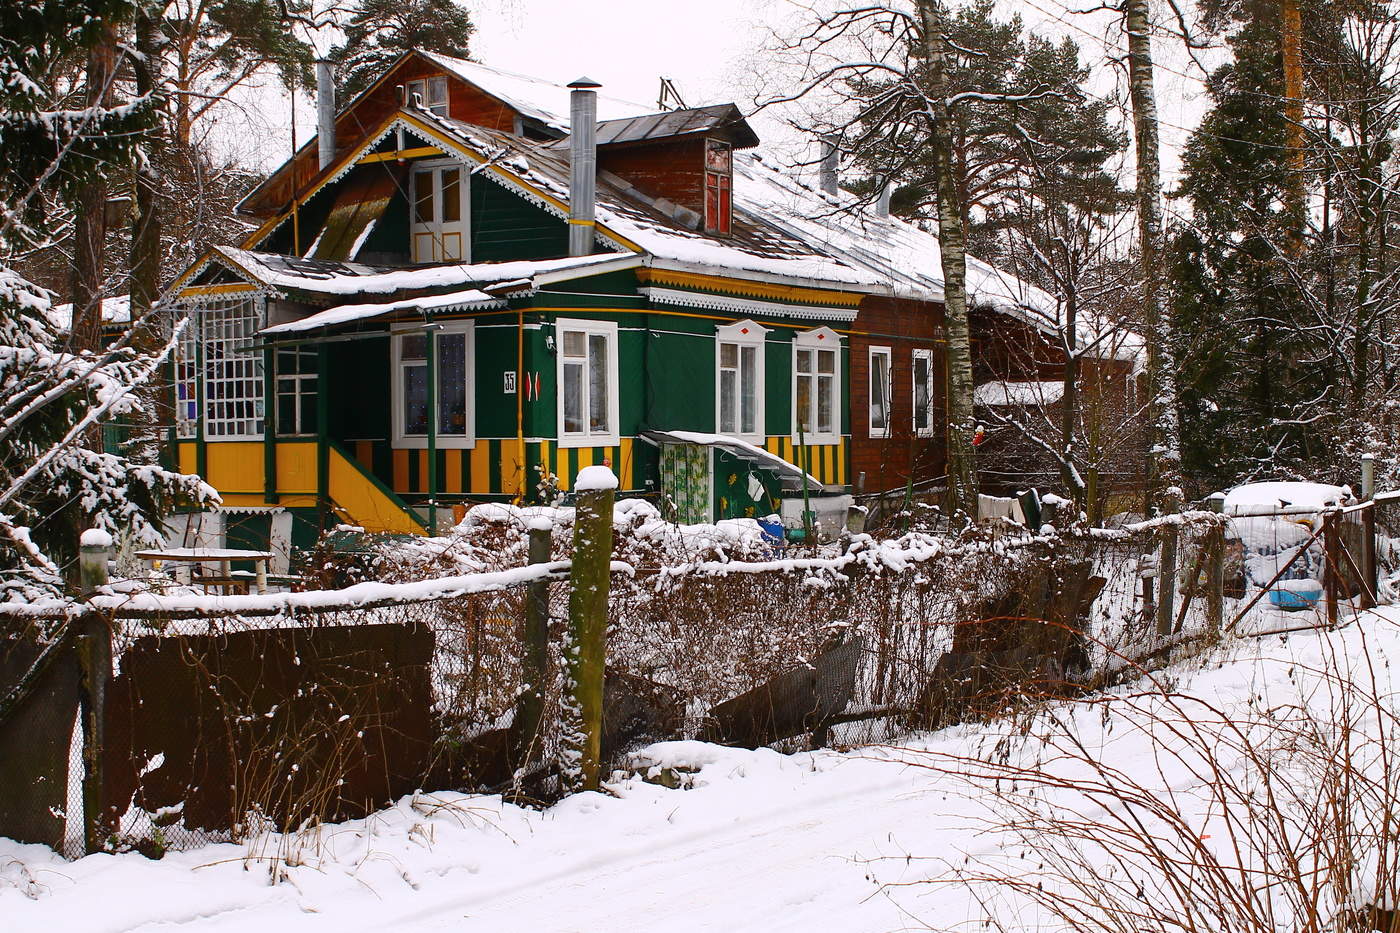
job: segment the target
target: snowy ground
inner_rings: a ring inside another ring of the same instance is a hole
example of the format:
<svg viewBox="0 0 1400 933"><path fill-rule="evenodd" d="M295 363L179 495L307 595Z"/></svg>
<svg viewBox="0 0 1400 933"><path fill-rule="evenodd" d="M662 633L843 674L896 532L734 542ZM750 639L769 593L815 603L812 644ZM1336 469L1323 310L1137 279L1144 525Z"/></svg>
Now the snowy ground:
<svg viewBox="0 0 1400 933"><path fill-rule="evenodd" d="M652 760L701 766L691 790L672 790L632 777L612 785L612 795L581 794L543 813L503 805L499 799L439 793L405 800L368 820L339 824L288 846L292 864L272 883L274 840L257 846L219 845L149 861L138 855L95 856L66 864L44 849L0 840L0 930L99 933L122 931L549 931L888 931L969 927L983 917L971 892L961 885L897 885L909 881L949 877L950 867L997 850L997 838L978 832L987 806L963 781L926 767L930 753L981 754L999 737L985 727L953 729L909 741L907 750L873 749L785 756L681 742L652 747ZM1359 658L1365 645L1380 677L1390 678L1387 657L1400 655L1400 611L1384 609L1327 636L1311 633L1242 641L1174 672L1176 689L1230 709L1262 696L1281 701L1311 691L1302 670L1324 657ZM1129 768L1136 759L1151 763L1150 739L1086 704L1070 704L1060 718L1073 718L1085 744ZM1167 771L1162 781L1187 781Z"/></svg>

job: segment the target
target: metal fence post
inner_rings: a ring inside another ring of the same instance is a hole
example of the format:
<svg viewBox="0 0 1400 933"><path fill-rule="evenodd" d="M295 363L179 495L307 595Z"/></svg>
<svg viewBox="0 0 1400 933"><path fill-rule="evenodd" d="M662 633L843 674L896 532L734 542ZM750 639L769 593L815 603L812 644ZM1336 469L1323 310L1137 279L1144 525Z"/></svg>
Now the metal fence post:
<svg viewBox="0 0 1400 933"><path fill-rule="evenodd" d="M1362 530L1362 550L1360 570L1364 577L1361 596L1361 606L1365 609L1375 608L1379 587L1376 539L1376 503L1371 499L1361 512Z"/></svg>
<svg viewBox="0 0 1400 933"><path fill-rule="evenodd" d="M89 854L103 851L105 835L102 816L105 701L105 689L112 670L111 630L105 617L97 612L87 612L79 622L77 644L82 671L80 694L80 713L84 770L81 789L85 851ZM108 582L108 565L112 552L112 538L107 532L91 528L81 536L79 570L81 591L86 597Z"/></svg>
<svg viewBox="0 0 1400 933"><path fill-rule="evenodd" d="M1172 634L1176 584L1178 528L1174 523L1162 526L1161 558L1159 564L1157 586L1157 636L1164 638ZM1174 490L1163 497L1163 512L1165 517L1181 511L1181 500Z"/></svg>
<svg viewBox="0 0 1400 933"><path fill-rule="evenodd" d="M513 724L515 752L513 762L517 774L525 773L532 759L539 755L545 691L549 679L548 662L548 623L549 583L538 579L527 586L521 643L522 647L522 676L525 686L517 700L516 716ZM547 563L551 556L552 524L547 518L532 518L528 533L528 560L531 565Z"/></svg>
<svg viewBox="0 0 1400 933"><path fill-rule="evenodd" d="M609 579L615 492L619 480L607 466L591 466L580 471L573 486L577 496L574 527L574 551L570 579L570 639L565 653L568 675L567 693L572 721L565 732L562 768L565 789L571 792L599 789L601 774L601 746Z"/></svg>
<svg viewBox="0 0 1400 933"><path fill-rule="evenodd" d="M1214 634L1220 634L1223 622L1225 566L1226 530L1223 519L1211 533L1209 544L1209 557L1207 575L1207 589L1206 612L1209 630ZM1224 508L1225 494L1217 492L1207 498L1207 503L1211 511L1222 515Z"/></svg>

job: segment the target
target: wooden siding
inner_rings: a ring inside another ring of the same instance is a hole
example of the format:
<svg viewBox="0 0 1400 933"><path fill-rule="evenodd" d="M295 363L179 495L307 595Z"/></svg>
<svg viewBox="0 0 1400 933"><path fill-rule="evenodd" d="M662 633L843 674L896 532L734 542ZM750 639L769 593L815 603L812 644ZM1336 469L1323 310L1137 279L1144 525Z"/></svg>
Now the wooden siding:
<svg viewBox="0 0 1400 933"><path fill-rule="evenodd" d="M863 492L883 492L905 487L912 476L915 483L935 480L946 472L946 375L942 304L887 298L867 298L862 304L850 339L849 390L851 483L858 486L864 472ZM873 345L891 348L891 430L888 437L870 436L870 349ZM917 437L913 429L913 352L916 348L932 350L934 393L933 437Z"/></svg>
<svg viewBox="0 0 1400 933"><path fill-rule="evenodd" d="M610 171L625 179L642 192L654 198L666 198L703 216L704 198L704 139L695 137L626 147L614 150L601 149L598 154L599 170Z"/></svg>

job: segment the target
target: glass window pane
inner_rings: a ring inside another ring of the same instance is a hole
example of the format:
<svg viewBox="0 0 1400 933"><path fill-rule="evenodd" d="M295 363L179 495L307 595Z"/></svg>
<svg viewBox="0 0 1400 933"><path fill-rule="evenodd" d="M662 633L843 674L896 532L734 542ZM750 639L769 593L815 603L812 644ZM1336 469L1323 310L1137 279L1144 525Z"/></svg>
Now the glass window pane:
<svg viewBox="0 0 1400 933"><path fill-rule="evenodd" d="M402 366L403 392L403 415L404 433L410 435L426 435L428 422L427 407L427 379L426 366L420 363Z"/></svg>
<svg viewBox="0 0 1400 933"><path fill-rule="evenodd" d="M467 334L459 333L441 333L437 336L439 429L440 434L465 437L467 433L468 411L468 396L466 374L466 356Z"/></svg>
<svg viewBox="0 0 1400 933"><path fill-rule="evenodd" d="M436 212L434 206L434 173L430 171L416 172L414 178L415 205L414 212L414 222L420 224L433 224L436 219Z"/></svg>
<svg viewBox="0 0 1400 933"><path fill-rule="evenodd" d="M833 408L834 380L830 377L822 376L818 378L817 417L817 432L823 434L833 434Z"/></svg>
<svg viewBox="0 0 1400 933"><path fill-rule="evenodd" d="M807 349L801 349L797 351L797 359L796 370L800 373L808 373L812 371L812 356L814 351Z"/></svg>
<svg viewBox="0 0 1400 933"><path fill-rule="evenodd" d="M735 381L736 372L732 369L725 369L720 372L720 417L719 432L724 433L733 433L735 429L736 390Z"/></svg>
<svg viewBox="0 0 1400 933"><path fill-rule="evenodd" d="M881 353L871 355L870 366L870 423L872 430L884 430L888 424L888 411L889 401L887 393L888 381L888 356Z"/></svg>
<svg viewBox="0 0 1400 933"><path fill-rule="evenodd" d="M608 407L608 341L606 335L590 334L588 339L590 380L589 385L589 404L590 430L594 433L606 433L610 431Z"/></svg>
<svg viewBox="0 0 1400 933"><path fill-rule="evenodd" d="M811 432L811 400L812 392L811 388L812 376L798 375L796 391L797 399L796 408L799 428L807 432Z"/></svg>
<svg viewBox="0 0 1400 933"><path fill-rule="evenodd" d="M721 343L720 348L720 364L722 367L733 368L737 366L737 345L729 343Z"/></svg>
<svg viewBox="0 0 1400 933"><path fill-rule="evenodd" d="M565 356L582 358L585 354L585 333L578 331L564 331L563 336L563 351Z"/></svg>
<svg viewBox="0 0 1400 933"><path fill-rule="evenodd" d="M931 426L930 395L931 397L930 361L928 357L917 354L914 359L914 388L915 426L921 430L928 430Z"/></svg>
<svg viewBox="0 0 1400 933"><path fill-rule="evenodd" d="M758 433L757 416L757 367L756 363L757 347L746 346L741 349L741 404L742 408L741 431L746 434Z"/></svg>
<svg viewBox="0 0 1400 933"><path fill-rule="evenodd" d="M426 360L426 334L412 334L400 337L401 344L400 351L400 357L404 360Z"/></svg>
<svg viewBox="0 0 1400 933"><path fill-rule="evenodd" d="M442 116L447 115L447 83L445 77L434 77L428 80L428 89L427 100L430 109Z"/></svg>
<svg viewBox="0 0 1400 933"><path fill-rule="evenodd" d="M461 215L460 169L456 168L443 169L441 173L442 205L442 222L447 223L454 223L460 221Z"/></svg>
<svg viewBox="0 0 1400 933"><path fill-rule="evenodd" d="M825 374L834 374L835 370L835 352L831 350L822 350L818 352L818 372Z"/></svg>
<svg viewBox="0 0 1400 933"><path fill-rule="evenodd" d="M564 429L567 433L583 433L585 429L583 414L583 365L578 363L566 363L563 367L563 383Z"/></svg>

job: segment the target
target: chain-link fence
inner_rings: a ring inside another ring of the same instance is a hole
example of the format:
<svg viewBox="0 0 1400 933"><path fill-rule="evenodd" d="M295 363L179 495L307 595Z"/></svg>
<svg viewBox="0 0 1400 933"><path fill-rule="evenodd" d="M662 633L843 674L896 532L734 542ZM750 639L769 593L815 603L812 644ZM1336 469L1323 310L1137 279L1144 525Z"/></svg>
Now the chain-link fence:
<svg viewBox="0 0 1400 933"><path fill-rule="evenodd" d="M0 709L0 833L82 851L85 772L98 772L101 847L161 851L364 814L417 787L483 789L544 801L557 795L563 682L560 650L568 623L569 516L557 513L547 563L525 574L526 536L522 516L503 509L498 517L446 539L388 543L344 559L318 558L315 582L340 588L295 594L162 603L158 593L97 601L113 643L97 762L82 760L81 674L66 651L19 704ZM610 598L603 742L604 766L622 766L628 749L673 737L784 747L881 741L906 730L999 714L1027 699L1068 695L1165 661L1169 649L1231 630L1267 630L1286 608L1271 595L1296 567L1304 575L1326 571L1326 541L1350 542L1360 568L1365 551L1341 524L1326 536L1275 515L1236 519L1195 512L1117 529L1087 529L1040 535L1008 522L983 524L957 534L915 530L881 540L857 535L827 549L796 549L719 526L690 534L619 515ZM0 659L0 685L19 683L63 622L28 620ZM539 599L543 632L532 641L526 625L529 600ZM1333 590L1350 595L1365 574L1336 575Z"/></svg>

